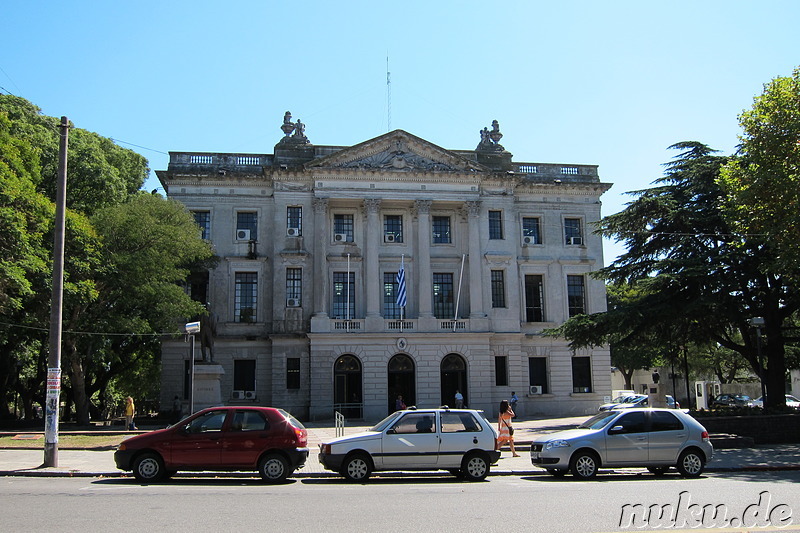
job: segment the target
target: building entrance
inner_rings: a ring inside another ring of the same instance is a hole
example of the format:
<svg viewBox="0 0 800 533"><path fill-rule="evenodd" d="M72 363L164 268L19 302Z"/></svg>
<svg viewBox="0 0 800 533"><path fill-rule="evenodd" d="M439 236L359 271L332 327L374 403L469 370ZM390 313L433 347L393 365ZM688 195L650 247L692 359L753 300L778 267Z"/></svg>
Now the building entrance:
<svg viewBox="0 0 800 533"><path fill-rule="evenodd" d="M397 354L390 359L388 366L388 384L387 388L388 394L388 413L396 411L396 402L398 395L402 395L403 401L407 406L416 405L415 376L415 369L413 360L407 354Z"/></svg>
<svg viewBox="0 0 800 533"><path fill-rule="evenodd" d="M469 399L467 381L467 368L466 361L459 355L454 353L450 353L442 360L441 367L441 405L456 406L455 395L457 390L463 395L465 407L469 406Z"/></svg>

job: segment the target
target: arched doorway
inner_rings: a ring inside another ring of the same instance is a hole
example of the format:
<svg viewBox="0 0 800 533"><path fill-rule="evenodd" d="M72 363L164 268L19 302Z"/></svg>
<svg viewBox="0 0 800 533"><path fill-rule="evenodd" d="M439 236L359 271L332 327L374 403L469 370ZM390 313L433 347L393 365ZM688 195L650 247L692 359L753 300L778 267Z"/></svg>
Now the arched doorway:
<svg viewBox="0 0 800 533"><path fill-rule="evenodd" d="M336 359L334 366L334 409L340 412L345 416L349 418L363 418L362 403L362 368L359 359L353 355L345 354Z"/></svg>
<svg viewBox="0 0 800 533"><path fill-rule="evenodd" d="M455 394L457 390L464 396L464 407L469 406L469 399L467 383L467 365L465 360L459 354L451 353L444 357L441 363L441 404L455 407Z"/></svg>
<svg viewBox="0 0 800 533"><path fill-rule="evenodd" d="M390 359L387 367L388 375L388 413L395 411L395 403L398 395L402 395L404 401L407 406L416 405L415 384L415 370L414 363L411 357L405 354L397 354Z"/></svg>

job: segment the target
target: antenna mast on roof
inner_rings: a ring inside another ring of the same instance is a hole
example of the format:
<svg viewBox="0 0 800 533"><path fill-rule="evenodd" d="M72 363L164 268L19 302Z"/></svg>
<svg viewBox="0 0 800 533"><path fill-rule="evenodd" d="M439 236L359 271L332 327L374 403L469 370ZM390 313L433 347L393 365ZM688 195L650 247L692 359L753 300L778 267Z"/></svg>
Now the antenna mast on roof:
<svg viewBox="0 0 800 533"><path fill-rule="evenodd" d="M391 87L390 82L389 61L388 52L386 61L387 67L386 81L387 87L387 132L391 130Z"/></svg>

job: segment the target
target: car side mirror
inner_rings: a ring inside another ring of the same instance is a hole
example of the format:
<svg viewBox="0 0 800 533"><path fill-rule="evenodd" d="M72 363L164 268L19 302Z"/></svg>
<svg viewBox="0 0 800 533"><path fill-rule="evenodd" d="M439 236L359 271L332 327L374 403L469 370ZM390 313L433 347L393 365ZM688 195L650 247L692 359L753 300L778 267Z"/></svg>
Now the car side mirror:
<svg viewBox="0 0 800 533"><path fill-rule="evenodd" d="M620 434L625 432L625 428L622 425L618 425L611 428L608 433L612 435L615 434Z"/></svg>
<svg viewBox="0 0 800 533"><path fill-rule="evenodd" d="M395 434L397 433L396 428L389 428L386 432L386 434Z"/></svg>

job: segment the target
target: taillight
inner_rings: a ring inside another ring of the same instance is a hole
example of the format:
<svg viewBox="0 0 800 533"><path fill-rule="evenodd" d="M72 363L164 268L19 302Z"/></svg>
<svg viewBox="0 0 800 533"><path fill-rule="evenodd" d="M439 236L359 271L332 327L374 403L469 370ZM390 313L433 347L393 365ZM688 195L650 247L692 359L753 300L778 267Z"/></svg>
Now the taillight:
<svg viewBox="0 0 800 533"><path fill-rule="evenodd" d="M331 453L331 446L330 444L326 444L322 443L324 444L320 444L320 453L326 455L330 455Z"/></svg>
<svg viewBox="0 0 800 533"><path fill-rule="evenodd" d="M708 442L710 441L708 432L704 430L701 434L701 437L704 442Z"/></svg>
<svg viewBox="0 0 800 533"><path fill-rule="evenodd" d="M305 429L293 428L298 442L299 446L306 446L307 444L307 432Z"/></svg>

